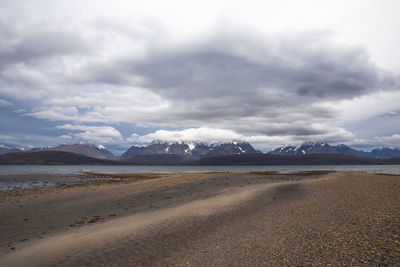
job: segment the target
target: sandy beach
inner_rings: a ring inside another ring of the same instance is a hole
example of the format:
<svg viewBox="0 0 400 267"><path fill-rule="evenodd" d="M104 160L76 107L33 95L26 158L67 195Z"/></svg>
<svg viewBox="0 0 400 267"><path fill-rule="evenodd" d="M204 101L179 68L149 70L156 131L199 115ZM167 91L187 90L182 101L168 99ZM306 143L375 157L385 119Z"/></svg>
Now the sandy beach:
<svg viewBox="0 0 400 267"><path fill-rule="evenodd" d="M0 192L0 266L211 266L271 266L288 265L292 266L319 265L400 265L400 176L367 174L361 172L339 173L278 174L270 172L238 173L192 173L121 175L119 179L79 185Z"/></svg>

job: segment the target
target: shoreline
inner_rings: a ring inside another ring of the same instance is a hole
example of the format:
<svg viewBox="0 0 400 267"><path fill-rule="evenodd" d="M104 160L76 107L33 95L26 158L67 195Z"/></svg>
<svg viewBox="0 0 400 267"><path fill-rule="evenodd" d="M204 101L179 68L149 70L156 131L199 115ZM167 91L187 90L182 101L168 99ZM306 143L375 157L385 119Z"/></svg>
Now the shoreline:
<svg viewBox="0 0 400 267"><path fill-rule="evenodd" d="M386 212L387 220L399 223L400 205L400 175L375 175L358 172L285 174L252 172L254 173L203 173L145 174L138 178L136 173L124 176L135 180L73 186L66 188L53 188L26 190L22 192L1 192L0 213L2 217L0 249L0 262L12 266L22 266L25 260L35 265L58 264L94 264L105 265L130 258L130 262L120 262L120 265L154 265L177 264L188 260L198 266L204 259L201 252L206 250L211 260L207 265L217 266L233 264L232 260L242 263L244 259L253 265L261 265L265 261L278 264L309 264L308 256L295 260L292 252L284 250L296 243L305 241L301 231L310 231L311 239L318 237L315 229L325 226L338 230L343 226L331 224L321 217L313 222L308 219L322 212L328 217L333 215L326 210L344 214L342 225L357 228L371 216L377 221L376 212L384 210L399 211L397 214ZM238 229L250 246L265 247L265 258L262 262L256 254L244 258L243 254L252 252L242 246L237 235ZM354 219L346 210L366 212L358 214L359 224L353 225ZM363 252L352 256L361 265L368 255ZM263 238L255 236L249 239L254 228L266 233ZM390 236L394 246L398 241L398 226ZM313 227L302 228L295 221L301 218ZM142 249L134 240L140 240L141 244L153 244L155 248ZM96 252L114 250L116 255L101 256ZM161 247L150 240L157 240L161 244L176 244L171 247ZM399 251L394 247L389 250L399 260ZM329 244L316 239L325 252ZM240 261L236 256L228 255L232 249L242 256ZM392 256L382 257L380 264L385 259L394 264ZM278 250L288 262L274 255ZM342 263L350 264L350 258L343 258ZM215 247L215 238L224 236ZM283 227L286 231L276 232L276 227ZM183 237L186 248L178 244ZM104 261L98 261L92 254L101 257ZM336 231L342 235L348 232ZM147 263L141 255L147 256ZM297 257L302 249L298 248ZM231 219L237 223L231 224Z"/></svg>
<svg viewBox="0 0 400 267"><path fill-rule="evenodd" d="M229 174L238 175L290 175L326 174L336 172L332 171L316 170L318 171L305 171L286 173L281 173L277 171L233 171L229 172L223 171L206 171L198 172L194 171L186 172L167 172L145 173L112 173L85 171L78 173L65 173L43 174L39 173L33 174L0 174L0 193L15 193L20 194L26 192L31 192L38 191L39 195L44 190L50 191L63 188L80 187L87 187L91 185L101 186L102 185L124 183L132 183L145 180L170 177L178 175L198 175L202 176L207 175L225 175Z"/></svg>

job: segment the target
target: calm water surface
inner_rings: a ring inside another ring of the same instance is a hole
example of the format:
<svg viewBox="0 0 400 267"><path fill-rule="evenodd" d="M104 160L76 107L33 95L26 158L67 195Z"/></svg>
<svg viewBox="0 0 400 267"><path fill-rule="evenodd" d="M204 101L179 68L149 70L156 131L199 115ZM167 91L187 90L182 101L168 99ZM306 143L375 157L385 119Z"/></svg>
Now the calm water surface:
<svg viewBox="0 0 400 267"><path fill-rule="evenodd" d="M212 172L241 171L245 172L250 171L276 171L282 173L288 173L310 171L319 171L323 170L336 171L364 171L370 173L379 173L400 174L400 165L329 165L307 166L96 166L90 165L86 166L80 165L64 165L60 166L54 165L0 165L0 175L15 174L76 174L84 172L123 173L160 173L183 172Z"/></svg>

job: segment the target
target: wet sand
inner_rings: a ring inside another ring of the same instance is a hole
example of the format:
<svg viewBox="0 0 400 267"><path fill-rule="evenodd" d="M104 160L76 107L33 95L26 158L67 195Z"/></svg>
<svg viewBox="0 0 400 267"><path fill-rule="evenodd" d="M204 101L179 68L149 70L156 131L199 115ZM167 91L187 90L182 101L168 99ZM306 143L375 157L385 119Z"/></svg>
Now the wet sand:
<svg viewBox="0 0 400 267"><path fill-rule="evenodd" d="M111 181L73 186L0 192L0 266L128 266L263 266L286 265L400 265L400 176L357 173L321 173L292 175L268 173L187 173L132 176L124 176L124 181Z"/></svg>

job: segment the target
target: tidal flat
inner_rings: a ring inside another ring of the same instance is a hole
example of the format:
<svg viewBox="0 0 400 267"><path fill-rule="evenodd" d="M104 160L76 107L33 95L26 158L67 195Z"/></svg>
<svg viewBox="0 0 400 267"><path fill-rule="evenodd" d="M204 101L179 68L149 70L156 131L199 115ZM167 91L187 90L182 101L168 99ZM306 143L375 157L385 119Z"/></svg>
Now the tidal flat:
<svg viewBox="0 0 400 267"><path fill-rule="evenodd" d="M255 172L148 173L130 174L85 173L75 179L86 179L84 183L7 191L0 192L0 266L67 266L86 265L109 266L229 266L322 265L400 265L400 176L357 172L312 172L285 174L261 171Z"/></svg>

